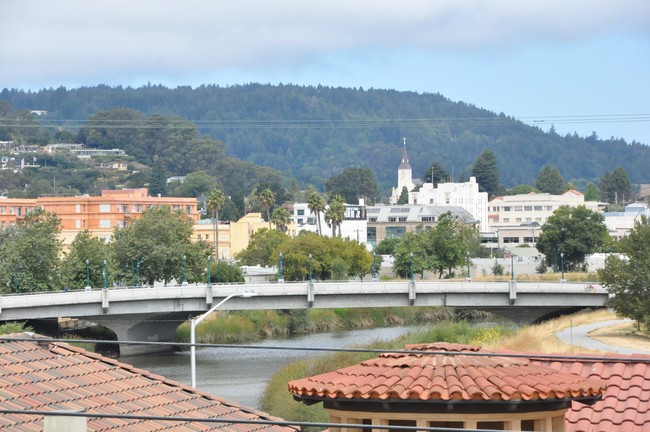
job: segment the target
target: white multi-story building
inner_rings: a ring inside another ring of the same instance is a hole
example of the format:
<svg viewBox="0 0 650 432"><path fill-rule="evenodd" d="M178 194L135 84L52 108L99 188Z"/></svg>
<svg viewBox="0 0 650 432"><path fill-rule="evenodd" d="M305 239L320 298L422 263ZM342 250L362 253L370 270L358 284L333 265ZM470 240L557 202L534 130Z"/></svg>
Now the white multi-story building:
<svg viewBox="0 0 650 432"><path fill-rule="evenodd" d="M584 196L580 191L570 190L560 195L554 195L547 193L534 193L504 196L497 197L488 203L488 216L489 224L492 230L492 235L483 235L484 243L490 243L495 247L525 245L534 246L541 232L541 227L553 213L557 209L562 206L568 206L572 207L583 206L593 211L602 211L604 203L584 200Z"/></svg>
<svg viewBox="0 0 650 432"><path fill-rule="evenodd" d="M481 232L485 232L489 231L488 211L488 194L485 192L479 192L479 187L475 177L470 177L469 182L459 183L440 183L436 186L431 183L423 183L419 190L409 193L409 204L416 205L441 206L451 206L460 207L468 211L475 219L479 221L479 228Z"/></svg>
<svg viewBox="0 0 650 432"><path fill-rule="evenodd" d="M624 237L633 229L635 222L639 221L643 215L644 216L650 219L650 211L646 203L636 202L626 206L623 212L607 212L603 213L605 224L607 226L610 236L618 238Z"/></svg>
<svg viewBox="0 0 650 432"><path fill-rule="evenodd" d="M359 199L359 204L344 204L345 208L344 220L341 224L341 237L351 239L363 244L367 244L367 228L366 207L363 199ZM302 230L313 232L318 232L318 228L316 216L309 208L307 203L294 203L291 213L291 219L295 224L298 232ZM320 217L321 234L327 236L332 236L332 227L327 225L324 216L324 212L321 212Z"/></svg>

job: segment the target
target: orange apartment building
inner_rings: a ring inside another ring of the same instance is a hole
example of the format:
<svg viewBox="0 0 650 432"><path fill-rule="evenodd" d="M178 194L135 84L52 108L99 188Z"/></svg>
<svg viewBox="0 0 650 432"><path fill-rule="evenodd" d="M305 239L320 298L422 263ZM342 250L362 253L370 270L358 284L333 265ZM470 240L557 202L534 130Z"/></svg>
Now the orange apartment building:
<svg viewBox="0 0 650 432"><path fill-rule="evenodd" d="M196 198L157 197L149 196L147 188L111 190L103 190L101 196L45 197L40 197L36 199L18 199L0 198L0 228L10 227L36 207L41 207L46 211L56 213L61 220L62 236L65 244L70 243L78 231L89 230L95 235L109 240L115 228L127 227L132 221L138 219L144 210L153 206L167 206L173 211L180 210L187 214L194 222L199 221L198 204Z"/></svg>

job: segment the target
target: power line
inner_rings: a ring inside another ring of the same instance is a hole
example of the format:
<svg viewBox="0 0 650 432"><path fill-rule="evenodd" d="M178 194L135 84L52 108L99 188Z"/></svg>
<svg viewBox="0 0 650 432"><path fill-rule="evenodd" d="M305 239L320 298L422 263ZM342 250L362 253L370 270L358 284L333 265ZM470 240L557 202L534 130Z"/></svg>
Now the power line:
<svg viewBox="0 0 650 432"><path fill-rule="evenodd" d="M650 364L650 356L644 357L630 357L583 355L546 354L476 351L442 351L379 349L363 348L302 347L297 347L278 345L267 346L263 345L249 345L202 343L195 343L194 347L201 348L244 349L255 350L277 350L296 351L360 353L381 354L385 353L398 354L421 355L467 356L482 357L498 357L519 358L541 360L560 360L606 362L639 363ZM51 338L36 339L28 337L0 337L0 342L52 342L71 343L95 343L121 345L137 345L164 346L178 348L189 348L193 345L188 342L125 341L90 339L73 339Z"/></svg>

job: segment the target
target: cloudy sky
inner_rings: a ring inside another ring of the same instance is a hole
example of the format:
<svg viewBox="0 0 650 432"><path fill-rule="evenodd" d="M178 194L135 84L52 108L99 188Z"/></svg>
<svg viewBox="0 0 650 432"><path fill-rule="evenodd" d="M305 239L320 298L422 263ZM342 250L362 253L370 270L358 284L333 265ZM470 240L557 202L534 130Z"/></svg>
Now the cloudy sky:
<svg viewBox="0 0 650 432"><path fill-rule="evenodd" d="M315 0L301 1L277 0L108 0L1 0L0 11L3 25L0 40L0 88L38 89L59 86L74 87L101 84L131 86L160 83L167 86L213 84L224 86L251 82L394 89L435 93L547 128L552 123L559 133L576 132L583 136L596 132L600 138L618 137L650 144L650 0Z"/></svg>

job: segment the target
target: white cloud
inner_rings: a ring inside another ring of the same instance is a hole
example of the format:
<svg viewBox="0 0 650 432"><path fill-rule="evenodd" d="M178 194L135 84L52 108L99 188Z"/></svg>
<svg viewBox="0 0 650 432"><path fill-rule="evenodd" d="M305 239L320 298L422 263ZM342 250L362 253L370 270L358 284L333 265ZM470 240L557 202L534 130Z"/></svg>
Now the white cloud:
<svg viewBox="0 0 650 432"><path fill-rule="evenodd" d="M642 32L647 36L650 31L650 2L643 0L598 1L588 0L483 0L391 1L387 0L269 1L259 0L219 1L200 0L172 1L138 0L89 1L5 0L0 5L4 28L0 46L4 64L13 66L0 72L0 79L10 82L28 76L66 77L93 74L98 77L113 76L118 73L186 74L218 68L266 67L281 64L296 64L338 51L420 49L425 50L508 51L529 43L561 43L612 31Z"/></svg>

